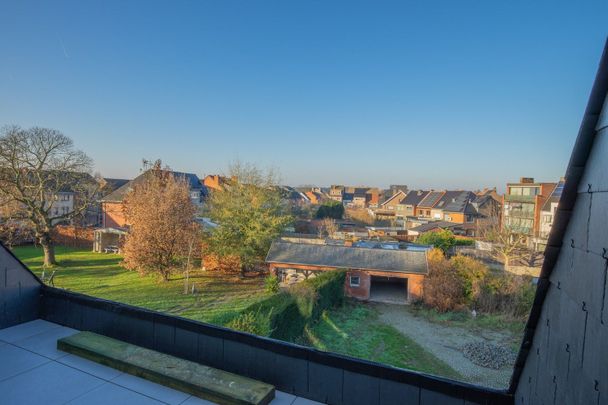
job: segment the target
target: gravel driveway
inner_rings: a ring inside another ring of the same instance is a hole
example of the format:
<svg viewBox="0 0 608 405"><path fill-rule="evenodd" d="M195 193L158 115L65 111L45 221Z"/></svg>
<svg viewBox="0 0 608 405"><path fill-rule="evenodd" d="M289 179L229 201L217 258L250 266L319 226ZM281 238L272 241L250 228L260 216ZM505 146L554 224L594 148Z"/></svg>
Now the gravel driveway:
<svg viewBox="0 0 608 405"><path fill-rule="evenodd" d="M471 342L485 342L508 347L511 336L506 333L491 331L474 332L469 330L457 327L448 327L428 321L420 317L414 316L405 305L378 304L371 304L379 311L379 319L383 322L392 326L402 333L410 337L437 357L445 362L462 375L465 381L476 384L501 389L507 388L512 372L512 364L504 366L498 370L478 366L464 356L461 349L464 344Z"/></svg>

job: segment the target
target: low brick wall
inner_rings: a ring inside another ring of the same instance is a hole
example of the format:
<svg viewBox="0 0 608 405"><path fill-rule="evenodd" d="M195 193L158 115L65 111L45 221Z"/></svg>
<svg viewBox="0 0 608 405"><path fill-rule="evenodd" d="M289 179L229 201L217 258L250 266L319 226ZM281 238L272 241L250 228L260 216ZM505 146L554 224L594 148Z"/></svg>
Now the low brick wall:
<svg viewBox="0 0 608 405"><path fill-rule="evenodd" d="M88 248L92 249L94 240L94 229L91 227L78 227L74 226L58 225L53 229L52 238L56 244L71 247Z"/></svg>

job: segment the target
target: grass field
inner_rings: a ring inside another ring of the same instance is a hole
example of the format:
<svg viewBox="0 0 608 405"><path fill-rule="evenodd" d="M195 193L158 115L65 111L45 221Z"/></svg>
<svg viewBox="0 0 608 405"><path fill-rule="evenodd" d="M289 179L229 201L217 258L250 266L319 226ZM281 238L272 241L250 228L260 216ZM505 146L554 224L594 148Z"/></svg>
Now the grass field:
<svg viewBox="0 0 608 405"><path fill-rule="evenodd" d="M310 345L322 350L339 353L394 366L452 378L459 379L460 375L448 365L437 358L411 339L403 335L393 327L379 321L376 311L372 308L360 303L348 301L341 307L324 313L321 319L312 327L307 329L305 337Z"/></svg>
<svg viewBox="0 0 608 405"><path fill-rule="evenodd" d="M518 336L522 336L524 330L527 317L520 319L504 314L478 314L474 319L469 311L457 311L441 313L433 309L427 308L421 305L413 305L408 307L409 311L416 316L421 317L431 322L437 323L448 327L455 326L472 330L491 330L508 332Z"/></svg>
<svg viewBox="0 0 608 405"><path fill-rule="evenodd" d="M124 269L121 265L121 255L94 253L87 249L57 247L56 252L59 265L52 269L57 271L54 280L55 286L97 297L108 299L206 322L222 324L224 319L257 301L267 297L261 277L243 278L237 275L229 275L199 271L191 272L190 282L195 284L196 294L184 294L184 281L181 274L172 276L169 282L162 282L151 276L141 276L135 272ZM14 253L32 270L38 275L42 273L43 256L41 248L27 246L13 248Z"/></svg>

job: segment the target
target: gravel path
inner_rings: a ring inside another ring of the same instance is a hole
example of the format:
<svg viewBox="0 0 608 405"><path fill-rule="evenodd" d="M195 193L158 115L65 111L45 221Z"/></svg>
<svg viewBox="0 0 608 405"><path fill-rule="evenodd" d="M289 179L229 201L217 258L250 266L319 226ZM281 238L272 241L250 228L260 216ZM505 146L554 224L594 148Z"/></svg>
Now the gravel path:
<svg viewBox="0 0 608 405"><path fill-rule="evenodd" d="M428 321L420 317L416 317L408 310L407 306L386 304L372 304L379 312L379 320L392 326L402 333L408 336L442 360L463 376L467 382L495 388L507 388L512 372L513 364L508 364L497 370L479 366L473 363L463 355L462 348L466 343L475 342L483 342L508 347L510 334L491 331L475 332L457 327L448 327Z"/></svg>

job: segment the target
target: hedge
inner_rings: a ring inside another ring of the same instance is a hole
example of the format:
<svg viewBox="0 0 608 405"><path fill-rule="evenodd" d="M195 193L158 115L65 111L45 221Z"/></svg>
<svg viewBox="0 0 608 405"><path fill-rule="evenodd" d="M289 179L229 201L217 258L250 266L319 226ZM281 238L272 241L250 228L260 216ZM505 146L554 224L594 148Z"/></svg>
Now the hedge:
<svg viewBox="0 0 608 405"><path fill-rule="evenodd" d="M317 320L324 310L341 304L344 297L344 288L345 272L340 271L322 273L318 276L292 286L288 291L279 293L249 306L227 324L228 327L259 335L266 336L286 341L294 341L302 335L305 327L308 323Z"/></svg>

